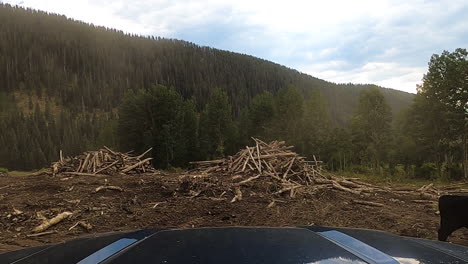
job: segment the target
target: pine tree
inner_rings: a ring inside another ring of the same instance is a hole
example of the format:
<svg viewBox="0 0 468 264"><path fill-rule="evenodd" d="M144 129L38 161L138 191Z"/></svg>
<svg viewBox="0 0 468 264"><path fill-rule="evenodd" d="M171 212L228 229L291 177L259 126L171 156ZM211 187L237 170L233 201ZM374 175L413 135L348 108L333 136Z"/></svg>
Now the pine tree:
<svg viewBox="0 0 468 264"><path fill-rule="evenodd" d="M353 142L360 164L367 164L371 165L375 168L381 165L381 162L385 161L391 139L391 124L392 116L390 108L387 104L383 95L377 88L373 88L362 91L359 100L359 104L356 112L353 118L351 127L352 131Z"/></svg>
<svg viewBox="0 0 468 264"><path fill-rule="evenodd" d="M316 155L322 160L326 157L329 151L328 149L330 138L331 127L329 113L325 98L323 98L319 90L314 90L305 103L304 112L302 136L303 143L302 147L302 151L307 157L311 159L312 155Z"/></svg>
<svg viewBox="0 0 468 264"><path fill-rule="evenodd" d="M202 152L207 158L215 158L224 156L226 153L226 149L228 146L228 142L234 137L233 133L234 125L232 119L231 106L226 92L217 87L212 93L208 102L205 107L200 120L200 141Z"/></svg>

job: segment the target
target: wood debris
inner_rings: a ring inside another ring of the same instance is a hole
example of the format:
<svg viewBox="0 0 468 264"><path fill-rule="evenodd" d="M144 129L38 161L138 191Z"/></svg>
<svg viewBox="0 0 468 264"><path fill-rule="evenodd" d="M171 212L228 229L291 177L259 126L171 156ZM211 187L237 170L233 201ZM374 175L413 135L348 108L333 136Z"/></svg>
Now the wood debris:
<svg viewBox="0 0 468 264"><path fill-rule="evenodd" d="M93 192L94 193L95 193L105 190L111 190L123 192L125 190L122 188L117 186L105 185L104 186L100 186L96 188Z"/></svg>
<svg viewBox="0 0 468 264"><path fill-rule="evenodd" d="M256 138L252 138L256 145L241 150L233 156L222 159L204 161L190 162L197 167L192 172L202 175L224 175L231 180L231 185L238 187L247 185L251 186L265 182L273 184L273 188L277 189L268 195L280 196L287 192L290 198L294 198L299 193L305 190L318 189L323 189L322 185L341 191L350 193L354 195L369 196L371 192L386 191L384 188L361 182L354 178L347 179L335 177L329 174L325 174L322 168L322 161L317 160L316 156L310 161L296 153L292 151L293 146L287 146L284 141L273 141L268 144ZM233 198L231 202L239 201L242 196L240 196L237 188L232 188L235 190ZM210 186L206 185L206 190L210 190ZM273 202L269 206L275 206Z"/></svg>
<svg viewBox="0 0 468 264"><path fill-rule="evenodd" d="M44 231L52 226L57 224L71 216L74 213L68 212L64 212L59 214L53 218L49 220L44 220L42 224L38 226L33 229L33 232L38 233Z"/></svg>
<svg viewBox="0 0 468 264"><path fill-rule="evenodd" d="M74 225L69 228L69 232L70 231L76 227L76 226L80 226L85 229L85 230L89 232L90 231L91 231L93 227L92 226L92 225L84 221L78 221L78 222L74 224Z"/></svg>
<svg viewBox="0 0 468 264"><path fill-rule="evenodd" d="M28 237L35 237L47 235L57 233L57 231L47 231L38 233L32 234L25 235Z"/></svg>
<svg viewBox="0 0 468 264"><path fill-rule="evenodd" d="M236 194L231 201L231 203L233 203L237 201L241 201L242 199L242 193L240 189L240 187L236 187L235 192Z"/></svg>
<svg viewBox="0 0 468 264"><path fill-rule="evenodd" d="M23 214L23 211L19 210L20 209L13 208L13 212L14 210L13 215L18 215Z"/></svg>
<svg viewBox="0 0 468 264"><path fill-rule="evenodd" d="M326 178L322 174L321 161L316 160L312 161L308 161L303 157L292 151L293 146L287 146L284 141L273 141L268 144L256 138L252 138L256 146L246 147L233 156L227 158L208 161L203 161L191 162L191 164L197 166L196 171L203 175L211 173L220 173L230 177L234 186L253 184L260 181L271 181L278 185L278 188L274 195L280 195L285 192L289 192L291 197L294 197L297 189L303 186L312 184L315 177ZM242 199L240 188L234 188L235 192L231 203Z"/></svg>
<svg viewBox="0 0 468 264"><path fill-rule="evenodd" d="M360 200L353 200L354 203L359 204L378 207L383 207L384 205L385 204L375 202Z"/></svg>
<svg viewBox="0 0 468 264"><path fill-rule="evenodd" d="M317 160L313 161L306 161L305 158L292 151L293 146L287 146L284 141L273 141L268 144L258 139L254 138L255 146L245 148L233 156L228 158L209 161L203 161L191 162L190 164L196 165L201 173L227 172L232 174L261 176L262 175L269 176L282 181L286 181L290 178L301 182L304 184L311 183L313 178L321 175L322 170L321 166L322 162Z"/></svg>
<svg viewBox="0 0 468 264"><path fill-rule="evenodd" d="M273 141L268 144L259 139L252 138L256 145L246 147L233 156L221 159L191 162L195 167L191 172L194 183L189 185L192 191L196 190L198 194L203 193L204 195L229 190L233 198L231 202L241 201L243 192L246 197L254 195L263 197L276 198L280 196L294 198L299 194L304 193L310 194L322 189L330 189L347 193L356 197L366 197L377 196L381 193L413 194L418 196L417 200L436 200L440 193L431 183L416 190L412 188L404 189L398 189L375 185L363 182L358 178L349 178L337 177L322 170L322 162L314 155L309 160L292 151L293 146L287 146L284 141ZM379 207L385 206L381 203L359 200L351 200L358 204ZM275 206L276 202L273 198L267 207L270 208ZM209 180L219 176L219 180ZM198 192L201 185L203 190Z"/></svg>
<svg viewBox="0 0 468 264"><path fill-rule="evenodd" d="M114 151L109 148L105 147L104 148L96 151L88 151L74 157L68 157L64 158L62 152L59 161L53 163L51 167L54 175L61 173L69 175L84 176L99 176L114 175L130 173L141 173L148 172L153 173L157 171L151 166L151 158L141 159L153 149L151 148L137 156L132 156L127 153L123 153Z"/></svg>
<svg viewBox="0 0 468 264"><path fill-rule="evenodd" d="M168 203L165 201L161 202L156 202L152 207L153 209L160 205L161 204Z"/></svg>

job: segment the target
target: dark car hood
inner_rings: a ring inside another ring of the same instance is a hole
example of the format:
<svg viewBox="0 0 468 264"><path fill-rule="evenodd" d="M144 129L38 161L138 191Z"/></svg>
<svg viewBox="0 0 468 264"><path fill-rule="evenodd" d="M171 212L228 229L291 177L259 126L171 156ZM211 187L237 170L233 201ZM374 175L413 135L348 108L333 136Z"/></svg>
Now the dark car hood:
<svg viewBox="0 0 468 264"><path fill-rule="evenodd" d="M237 263L363 263L406 263L410 264L425 263L468 263L468 247L441 242L398 236L379 231L358 229L318 227L276 228L229 227L225 228L174 229L162 230L143 230L134 232L105 234L82 238L63 243L19 250L0 255L0 263Z"/></svg>

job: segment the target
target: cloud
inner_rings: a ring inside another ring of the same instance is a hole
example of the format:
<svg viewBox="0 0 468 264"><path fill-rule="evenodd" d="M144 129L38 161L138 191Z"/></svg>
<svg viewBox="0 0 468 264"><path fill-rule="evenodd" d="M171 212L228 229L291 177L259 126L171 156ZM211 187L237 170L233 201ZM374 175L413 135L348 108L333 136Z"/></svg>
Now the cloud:
<svg viewBox="0 0 468 264"><path fill-rule="evenodd" d="M347 82L366 84L370 83L385 87L400 87L401 90L409 92L413 92L413 87L420 83L423 75L427 71L427 67L403 67L397 63L375 62L369 62L359 67L343 70L334 70L335 66L333 64L329 67L323 67L326 69L316 68L313 67L306 70L311 74L320 78L321 78L339 83L349 83ZM409 87L409 89L402 89L401 87Z"/></svg>
<svg viewBox="0 0 468 264"><path fill-rule="evenodd" d="M18 1L10 0L13 4L17 3L23 6L59 13L81 20L134 33L183 39L199 44L253 55L285 65L327 80L338 82L350 82L373 83L397 89L415 92L415 84L419 82L426 69L427 62L432 54L467 46L468 42L468 26L465 22L468 11L468 2L464 0L453 0L448 3L442 0L384 0L380 1L368 0L345 1L341 0L312 1L306 0L273 1L269 0L132 0L97 0L91 1L27 0Z"/></svg>

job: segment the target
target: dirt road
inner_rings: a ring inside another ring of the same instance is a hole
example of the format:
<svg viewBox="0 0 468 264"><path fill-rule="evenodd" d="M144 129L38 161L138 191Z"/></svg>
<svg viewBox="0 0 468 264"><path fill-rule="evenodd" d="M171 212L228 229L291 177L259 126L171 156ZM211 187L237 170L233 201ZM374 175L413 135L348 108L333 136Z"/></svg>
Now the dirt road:
<svg viewBox="0 0 468 264"><path fill-rule="evenodd" d="M37 176L26 176L22 177L2 176L0 180L0 252L49 243L55 243L89 234L86 230L79 226L69 230L77 221L84 221L92 225L91 233L140 229L144 228L169 227L179 228L221 226L290 226L315 225L365 228L382 230L401 235L436 239L439 219L435 201L419 203L413 201L419 199L412 194L379 193L372 196L372 201L384 204L383 208L352 203L354 198L352 194L325 188L293 198L286 197L272 204L271 197L261 192L244 193L243 199L234 203L230 202L232 198L231 193L217 193L213 190L216 195L202 195L194 190L192 185L181 179L187 176L180 174L151 174L108 177L108 178L84 176L67 177ZM74 212L70 218L48 229L57 233L36 237L28 237L33 228L41 224L40 214L49 219L64 211ZM454 233L449 239L454 243L468 245L468 230L463 229ZM122 187L125 191L109 190L95 192L96 188L105 184Z"/></svg>

